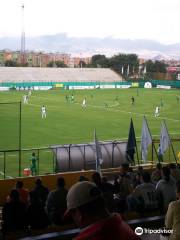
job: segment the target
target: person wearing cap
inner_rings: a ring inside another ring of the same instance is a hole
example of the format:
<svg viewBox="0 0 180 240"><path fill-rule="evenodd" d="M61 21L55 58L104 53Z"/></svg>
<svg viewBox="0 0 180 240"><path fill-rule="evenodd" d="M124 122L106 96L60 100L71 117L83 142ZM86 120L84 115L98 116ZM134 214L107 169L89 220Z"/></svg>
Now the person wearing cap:
<svg viewBox="0 0 180 240"><path fill-rule="evenodd" d="M140 239L128 225L124 222L119 214L115 213L109 213L106 207L100 190L94 183L86 181L82 181L84 182L79 182L73 185L70 189L67 195L67 210L65 214L65 217L71 216L75 223L80 229L80 233L76 236L74 240L83 240L87 239L96 240L108 240L112 239L115 240L119 239L124 240L138 240Z"/></svg>

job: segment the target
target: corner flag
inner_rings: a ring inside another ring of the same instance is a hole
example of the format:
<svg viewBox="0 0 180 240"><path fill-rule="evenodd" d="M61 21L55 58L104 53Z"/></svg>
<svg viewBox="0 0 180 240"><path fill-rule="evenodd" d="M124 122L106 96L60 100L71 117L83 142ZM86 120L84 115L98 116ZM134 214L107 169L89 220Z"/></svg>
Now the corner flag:
<svg viewBox="0 0 180 240"><path fill-rule="evenodd" d="M135 148L137 147L135 134L133 122L132 117L131 119L128 138L126 149L126 158L128 162L133 163L134 163L134 158Z"/></svg>
<svg viewBox="0 0 180 240"><path fill-rule="evenodd" d="M164 122L162 122L161 125L161 130L160 139L160 143L161 153L164 154L167 149L170 145L171 143L168 132L167 128Z"/></svg>
<svg viewBox="0 0 180 240"><path fill-rule="evenodd" d="M98 141L96 134L96 130L94 130L94 139L95 149L96 163L96 171L100 173L101 175L101 165L103 161L102 156L101 148Z"/></svg>
<svg viewBox="0 0 180 240"><path fill-rule="evenodd" d="M141 151L142 159L145 161L147 161L148 147L151 143L152 145L152 139L147 123L145 116L143 119L142 131L141 140Z"/></svg>

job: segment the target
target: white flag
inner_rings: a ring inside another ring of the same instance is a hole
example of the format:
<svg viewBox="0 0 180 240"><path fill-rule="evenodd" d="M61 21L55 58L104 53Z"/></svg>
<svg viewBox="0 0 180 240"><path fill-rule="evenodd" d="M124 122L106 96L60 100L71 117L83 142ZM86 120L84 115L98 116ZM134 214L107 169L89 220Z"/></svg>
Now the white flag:
<svg viewBox="0 0 180 240"><path fill-rule="evenodd" d="M96 163L96 171L100 173L101 175L101 165L103 161L101 149L101 145L100 147L96 134L96 130L94 130L94 139L95 149Z"/></svg>
<svg viewBox="0 0 180 240"><path fill-rule="evenodd" d="M146 74L146 65L144 68L144 74Z"/></svg>
<svg viewBox="0 0 180 240"><path fill-rule="evenodd" d="M121 70L122 76L124 72L124 66L122 66Z"/></svg>
<svg viewBox="0 0 180 240"><path fill-rule="evenodd" d="M128 64L127 73L127 77L129 74L129 66Z"/></svg>
<svg viewBox="0 0 180 240"><path fill-rule="evenodd" d="M160 142L160 146L161 152L163 155L169 146L171 142L170 141L170 140L167 128L164 122L161 123L161 127Z"/></svg>
<svg viewBox="0 0 180 240"><path fill-rule="evenodd" d="M152 145L152 139L149 129L147 125L147 121L146 120L144 116L142 128L141 143L141 149L142 159L145 161L147 161L148 147L151 143Z"/></svg>

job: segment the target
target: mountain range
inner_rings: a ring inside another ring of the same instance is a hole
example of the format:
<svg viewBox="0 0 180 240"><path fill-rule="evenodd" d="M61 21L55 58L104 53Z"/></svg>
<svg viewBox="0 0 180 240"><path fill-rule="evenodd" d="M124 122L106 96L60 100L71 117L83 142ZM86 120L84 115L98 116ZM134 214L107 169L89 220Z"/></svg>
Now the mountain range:
<svg viewBox="0 0 180 240"><path fill-rule="evenodd" d="M103 38L89 37L80 37L82 38L72 37L69 36L65 33L58 33L60 34L38 36L36 37L26 37L26 50L31 51L57 52L63 53L67 53L73 55L91 56L95 54L104 54L107 56L111 56L115 54L122 53L136 53L140 57L148 59L155 59L159 60L164 59L173 59L180 60L180 43L172 44L163 44L157 41L144 39L138 39L134 40L128 39L122 39L110 37ZM21 41L20 37L0 37L0 50L8 49L13 50L20 50Z"/></svg>

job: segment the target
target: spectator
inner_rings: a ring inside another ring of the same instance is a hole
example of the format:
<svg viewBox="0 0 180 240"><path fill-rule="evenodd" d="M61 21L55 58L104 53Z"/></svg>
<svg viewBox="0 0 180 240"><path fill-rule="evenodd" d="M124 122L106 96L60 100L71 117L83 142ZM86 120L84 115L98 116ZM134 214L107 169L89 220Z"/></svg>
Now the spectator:
<svg viewBox="0 0 180 240"><path fill-rule="evenodd" d="M130 196L128 196L128 202L131 210L135 211L140 212L148 211L157 210L158 204L156 194L155 187L151 182L150 174L148 172L144 172L141 178L142 184L138 185Z"/></svg>
<svg viewBox="0 0 180 240"><path fill-rule="evenodd" d="M37 196L39 201L43 207L45 206L47 198L49 192L48 188L45 187L42 183L41 179L39 178L37 179L36 179L35 183L36 185L34 189L32 191L36 193Z"/></svg>
<svg viewBox="0 0 180 240"><path fill-rule="evenodd" d="M97 172L95 172L92 176L92 180L101 191L105 200L107 207L109 211L113 211L114 209L113 192L113 185L107 182L107 180L104 176L101 180L101 177L99 173Z"/></svg>
<svg viewBox="0 0 180 240"><path fill-rule="evenodd" d="M162 167L161 163L157 163L156 168L153 172L152 171L151 178L152 182L156 184L162 177Z"/></svg>
<svg viewBox="0 0 180 240"><path fill-rule="evenodd" d="M134 232L122 219L119 214L115 213L114 214L110 214L105 206L105 204L100 191L95 184L85 181L83 182L79 182L72 186L68 193L67 198L67 214L71 215L76 225L82 229L79 235L74 240L83 240L88 239L95 240L99 239L104 240L108 240L112 239L114 240L118 239L125 240L138 240L140 239Z"/></svg>
<svg viewBox="0 0 180 240"><path fill-rule="evenodd" d="M49 224L49 220L45 210L42 204L39 200L39 198L36 192L35 191L31 191L33 192L30 192L30 205L28 206L27 213L28 224L31 228L32 229L41 229L47 227Z"/></svg>
<svg viewBox="0 0 180 240"><path fill-rule="evenodd" d="M141 176L144 172L144 170L142 166L138 166L137 172L141 174Z"/></svg>
<svg viewBox="0 0 180 240"><path fill-rule="evenodd" d="M3 229L4 232L8 231L12 231L23 230L26 228L27 224L26 206L25 203L20 200L20 196L19 192L15 189L14 189L10 191L9 201L3 206L2 211Z"/></svg>
<svg viewBox="0 0 180 240"><path fill-rule="evenodd" d="M125 177L124 176L128 179L129 179L130 184L134 184L133 183L135 176L135 175L132 168L130 168L128 163L125 163L121 165L120 170L120 176L123 177L121 176Z"/></svg>
<svg viewBox="0 0 180 240"><path fill-rule="evenodd" d="M53 191L51 191L48 195L46 203L46 208L48 216L51 222L52 223L58 225L62 224L64 212L66 211L66 201L67 191L65 188L65 182L64 178L60 177L57 180L57 189Z"/></svg>
<svg viewBox="0 0 180 240"><path fill-rule="evenodd" d="M115 198L116 211L121 212L119 213L124 213L127 209L128 208L127 203L127 196L132 193L133 188L132 185L132 181L129 175L128 174L129 165L127 164L122 164L120 169L119 186L119 190L117 194L116 194L114 198Z"/></svg>
<svg viewBox="0 0 180 240"><path fill-rule="evenodd" d="M141 184L141 178L142 174L138 172L137 173L133 182L133 188L134 188L139 185Z"/></svg>
<svg viewBox="0 0 180 240"><path fill-rule="evenodd" d="M171 163L170 165L169 163L169 167L170 169L171 175L174 179L176 182L177 183L180 179L180 171L176 166L175 164Z"/></svg>
<svg viewBox="0 0 180 240"><path fill-rule="evenodd" d="M164 167L162 168L163 174L163 178L157 183L156 188L157 195L159 204L159 209L160 207L161 212L166 212L169 204L170 202L175 200L176 198L176 186L175 181L170 175L170 170L168 167Z"/></svg>
<svg viewBox="0 0 180 240"><path fill-rule="evenodd" d="M16 188L19 193L20 199L22 201L26 204L27 207L29 203L29 190L25 188L24 189L24 185L22 181L17 181L16 184Z"/></svg>
<svg viewBox="0 0 180 240"><path fill-rule="evenodd" d="M172 229L173 230L173 234L170 236L170 240L179 240L180 238L180 181L176 184L177 188L176 195L178 200L176 201L171 202L169 205L165 220L165 225L168 229Z"/></svg>

